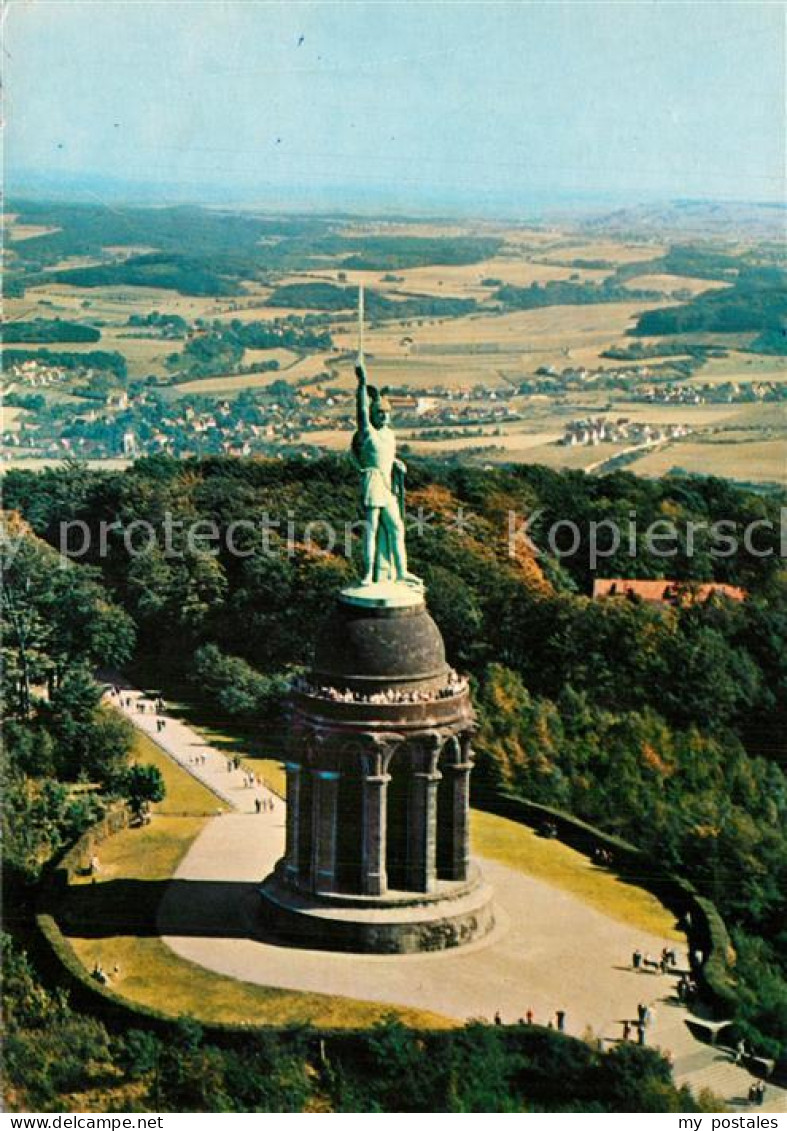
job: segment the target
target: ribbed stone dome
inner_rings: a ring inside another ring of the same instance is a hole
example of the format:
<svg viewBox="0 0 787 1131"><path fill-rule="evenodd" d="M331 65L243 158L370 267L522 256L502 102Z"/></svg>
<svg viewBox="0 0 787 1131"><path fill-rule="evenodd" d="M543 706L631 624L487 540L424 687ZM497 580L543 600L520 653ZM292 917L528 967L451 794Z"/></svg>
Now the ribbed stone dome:
<svg viewBox="0 0 787 1131"><path fill-rule="evenodd" d="M442 637L423 602L411 607L399 608L357 607L340 599L317 635L313 673L316 681L338 686L354 686L383 687L388 684L401 688L443 683L448 669Z"/></svg>

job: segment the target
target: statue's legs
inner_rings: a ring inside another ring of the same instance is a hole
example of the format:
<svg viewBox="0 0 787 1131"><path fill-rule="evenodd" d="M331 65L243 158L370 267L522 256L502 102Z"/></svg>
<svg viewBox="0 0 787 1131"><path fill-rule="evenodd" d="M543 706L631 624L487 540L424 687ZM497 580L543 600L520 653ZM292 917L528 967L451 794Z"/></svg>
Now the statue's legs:
<svg viewBox="0 0 787 1131"><path fill-rule="evenodd" d="M381 522L378 528L373 579L375 583L392 581L394 577L391 546L387 528Z"/></svg>
<svg viewBox="0 0 787 1131"><path fill-rule="evenodd" d="M362 585L369 585L374 581L375 567L377 555L377 548L378 532L380 525L381 507L367 508L364 518L363 554L364 570Z"/></svg>
<svg viewBox="0 0 787 1131"><path fill-rule="evenodd" d="M391 580L396 581L419 582L418 578L408 572L405 542L405 527L396 501L392 496L391 501L378 507L367 507L364 520L363 553L364 572L361 585L369 585L377 581Z"/></svg>
<svg viewBox="0 0 787 1131"><path fill-rule="evenodd" d="M396 501L392 498L390 502L380 509L380 518L388 538L395 579L400 581L412 579L407 569L407 563L404 524Z"/></svg>

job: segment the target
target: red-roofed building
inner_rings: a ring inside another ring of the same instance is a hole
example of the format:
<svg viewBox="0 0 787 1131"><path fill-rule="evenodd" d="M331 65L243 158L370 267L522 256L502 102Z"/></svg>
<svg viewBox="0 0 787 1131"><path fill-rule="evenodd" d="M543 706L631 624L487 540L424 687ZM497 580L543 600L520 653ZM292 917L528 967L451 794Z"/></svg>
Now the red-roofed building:
<svg viewBox="0 0 787 1131"><path fill-rule="evenodd" d="M703 603L715 596L722 596L734 601L743 601L747 595L745 590L738 587L722 583L705 583L678 581L668 579L650 580L614 578L610 579L595 579L592 594L594 599L617 598L633 598L650 603L675 605L680 604Z"/></svg>

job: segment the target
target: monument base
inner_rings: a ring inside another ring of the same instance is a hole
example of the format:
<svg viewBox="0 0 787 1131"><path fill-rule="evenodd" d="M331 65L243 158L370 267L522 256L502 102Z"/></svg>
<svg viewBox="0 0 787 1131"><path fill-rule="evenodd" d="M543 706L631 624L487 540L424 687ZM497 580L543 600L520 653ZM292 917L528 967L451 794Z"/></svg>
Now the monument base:
<svg viewBox="0 0 787 1131"><path fill-rule="evenodd" d="M422 605L424 601L424 587L422 583L411 583L400 581L388 581L384 582L376 582L366 585L359 584L347 587L341 591L339 600L346 604L362 608L410 608Z"/></svg>
<svg viewBox="0 0 787 1131"><path fill-rule="evenodd" d="M284 941L307 948L361 953L410 954L455 948L483 938L494 926L492 891L477 872L466 882L439 881L437 891L427 894L392 890L382 897L351 896L344 893L317 895L300 891L283 880L281 865L261 884L262 914L265 926Z"/></svg>

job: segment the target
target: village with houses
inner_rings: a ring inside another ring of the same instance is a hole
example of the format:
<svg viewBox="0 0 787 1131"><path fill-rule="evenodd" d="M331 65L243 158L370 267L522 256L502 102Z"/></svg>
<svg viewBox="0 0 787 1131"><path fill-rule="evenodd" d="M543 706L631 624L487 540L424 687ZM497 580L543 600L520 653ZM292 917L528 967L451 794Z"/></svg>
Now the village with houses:
<svg viewBox="0 0 787 1131"><path fill-rule="evenodd" d="M260 388L248 388L223 396L180 391L177 384L151 376L146 381L128 380L122 372L87 365L67 366L29 359L9 365L3 376L6 406L19 409L2 431L3 460L77 458L92 460L132 460L144 455L166 454L182 457L206 455L248 456L298 452L305 457L319 454L326 444L326 432L346 433L354 428L352 393L337 380L339 364L351 365L351 359L327 359L330 368L305 385L289 382L276 361L271 366L278 378ZM549 366L514 382L448 387L439 383L413 391L405 385L388 387L388 398L406 442L424 443L473 438L493 442L518 427L526 431L530 417L543 416L545 400L563 417L571 410L571 389L601 383L608 390L624 386L626 403L677 406L687 409L683 420L657 421L610 412L570 417L552 442L558 448L592 448L606 444L629 450L682 441L696 432L690 411L697 406L785 402L787 385L776 381L707 383L656 382L650 369L562 369ZM623 398L609 396L606 409L625 404Z"/></svg>
<svg viewBox="0 0 787 1131"><path fill-rule="evenodd" d="M201 259L123 250L126 230L105 214L28 206L7 218L6 264L8 273L1 379L5 410L1 436L3 466L31 466L71 459L120 464L148 455L274 457L295 454L308 458L345 448L354 426L354 366L359 334L355 309L360 286L367 294L364 348L372 384L386 391L407 454L488 465L513 461L597 472L621 464L643 476L699 467L765 483L779 480L787 383L778 349L748 333L642 335L649 320L664 315L722 291L754 250L672 246L644 233L636 238L536 225L416 226L294 218L280 225L286 235L263 239L244 270L225 258L224 243L235 239L239 256L250 254L248 239L280 223L266 219L134 213L141 246L169 245L171 224L181 225L183 246L203 244ZM59 224L30 226L44 215Z"/></svg>

